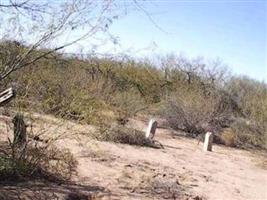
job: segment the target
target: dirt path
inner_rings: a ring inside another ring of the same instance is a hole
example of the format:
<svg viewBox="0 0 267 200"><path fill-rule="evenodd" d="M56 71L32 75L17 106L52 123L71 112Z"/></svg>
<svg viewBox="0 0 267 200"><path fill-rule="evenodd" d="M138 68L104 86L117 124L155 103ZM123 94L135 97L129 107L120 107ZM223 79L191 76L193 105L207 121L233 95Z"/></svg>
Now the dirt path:
<svg viewBox="0 0 267 200"><path fill-rule="evenodd" d="M245 199L258 200L262 200L267 199L267 170L257 165L261 162L266 161L266 156L251 153L246 151L214 145L213 152L202 152L202 144L196 145L198 141L177 136L177 133L164 129L157 130L155 139L164 145L164 149L158 149L105 142L101 142L90 139L85 135L94 130L92 126L78 125L71 122L65 122L60 126L56 127L53 123L58 125L58 121L53 121L48 125L54 135L66 132L66 136L58 142L58 146L67 147L71 149L78 161L77 175L73 180L80 185L98 187L103 189L92 191L101 199L206 199L232 199L241 200ZM135 120L131 120L128 126L134 127L138 129L144 130L146 126L143 122Z"/></svg>

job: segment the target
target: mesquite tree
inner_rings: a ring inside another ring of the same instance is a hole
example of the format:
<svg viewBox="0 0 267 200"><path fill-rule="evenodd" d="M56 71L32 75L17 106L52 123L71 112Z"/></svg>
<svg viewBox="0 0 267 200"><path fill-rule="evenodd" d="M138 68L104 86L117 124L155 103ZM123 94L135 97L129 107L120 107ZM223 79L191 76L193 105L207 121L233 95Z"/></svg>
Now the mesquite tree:
<svg viewBox="0 0 267 200"><path fill-rule="evenodd" d="M113 36L107 31L110 25L122 12L125 8L121 6L121 2L112 0L62 0L58 1L42 0L2 0L0 3L0 81L6 78L13 72L19 69L34 63L40 59L67 48L81 41L88 46L97 35L101 35L101 40L107 37L113 40Z"/></svg>

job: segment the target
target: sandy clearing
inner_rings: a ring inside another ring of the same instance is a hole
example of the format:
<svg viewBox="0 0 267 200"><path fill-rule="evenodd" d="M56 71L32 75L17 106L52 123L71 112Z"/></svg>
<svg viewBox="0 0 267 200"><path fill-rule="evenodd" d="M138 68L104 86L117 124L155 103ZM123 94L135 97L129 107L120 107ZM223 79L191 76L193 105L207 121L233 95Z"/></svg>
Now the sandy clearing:
<svg viewBox="0 0 267 200"><path fill-rule="evenodd" d="M64 137L58 141L58 146L68 148L72 151L79 163L77 169L78 175L72 179L80 185L91 186L96 186L105 189L96 192L100 199L211 199L262 200L267 199L267 170L257 165L267 159L265 154L257 154L242 150L215 145L213 147L213 152L203 152L201 143L197 146L197 140L181 137L177 135L180 133L165 129L157 129L156 135L155 139L164 145L164 149L158 149L95 141L85 135L95 130L94 126L78 125L72 122L65 121L58 126L58 121L49 115L43 120L38 121L41 123L46 122L42 129L49 129L48 133L55 135L64 133ZM139 120L131 120L127 125L142 130L146 129L146 124ZM33 131L40 130L40 126L37 120ZM1 125L2 133L1 139L5 138L3 134L5 126ZM39 118L43 118L40 114Z"/></svg>

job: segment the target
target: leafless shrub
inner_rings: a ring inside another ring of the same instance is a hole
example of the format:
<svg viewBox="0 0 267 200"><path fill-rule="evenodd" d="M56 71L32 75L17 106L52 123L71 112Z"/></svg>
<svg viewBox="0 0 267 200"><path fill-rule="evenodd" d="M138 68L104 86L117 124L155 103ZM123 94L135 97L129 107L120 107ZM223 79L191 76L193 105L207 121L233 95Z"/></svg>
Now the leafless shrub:
<svg viewBox="0 0 267 200"><path fill-rule="evenodd" d="M182 130L186 132L191 136L195 136L202 133L209 131L215 132L219 132L222 128L227 127L231 124L231 113L227 107L222 110L219 108L223 102L221 102L215 97L207 97L203 95L196 93L192 94L187 96L186 95L182 95L166 102L165 102L161 112L162 116L167 119L170 126L175 129Z"/></svg>

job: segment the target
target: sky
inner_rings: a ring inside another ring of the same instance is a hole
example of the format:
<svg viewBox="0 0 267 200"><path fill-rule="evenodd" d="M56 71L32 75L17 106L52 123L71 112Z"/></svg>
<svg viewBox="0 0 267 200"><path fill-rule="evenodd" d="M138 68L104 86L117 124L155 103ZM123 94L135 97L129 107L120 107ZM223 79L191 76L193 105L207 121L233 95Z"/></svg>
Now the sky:
<svg viewBox="0 0 267 200"><path fill-rule="evenodd" d="M249 1L241 0L204 0L200 1L184 0L155 0L153 1L146 1L141 4L147 13L140 10L131 10L111 26L110 32L119 38L119 49L123 51L130 49L138 56L148 56L156 54L165 55L171 53L177 54L181 53L188 57L193 57L202 56L208 59L216 59L218 58L228 65L233 74L239 74L246 75L259 80L267 82L267 1L263 0L253 0Z"/></svg>
<svg viewBox="0 0 267 200"><path fill-rule="evenodd" d="M114 37L118 38L118 44L114 46L110 41L97 47L97 52L110 54L123 53L128 54L134 57L151 57L160 55L164 56L168 54L181 54L187 57L192 58L200 56L208 60L215 60L219 58L223 63L227 65L231 72L236 75L245 75L267 83L267 0L137 0L142 9L134 4L134 0L116 0L122 7L121 11L125 9L124 4L130 5L126 13L121 15L110 27L109 31ZM66 49L65 53L78 53L82 48L85 53L91 51L94 42L90 37L88 41L82 41L76 45ZM59 38L64 42L73 39L74 34ZM55 5L63 0L47 0ZM76 34L80 34L79 30Z"/></svg>

